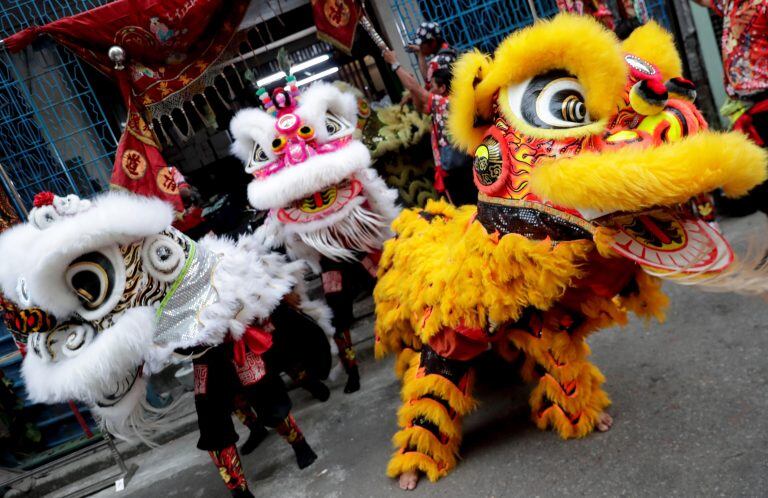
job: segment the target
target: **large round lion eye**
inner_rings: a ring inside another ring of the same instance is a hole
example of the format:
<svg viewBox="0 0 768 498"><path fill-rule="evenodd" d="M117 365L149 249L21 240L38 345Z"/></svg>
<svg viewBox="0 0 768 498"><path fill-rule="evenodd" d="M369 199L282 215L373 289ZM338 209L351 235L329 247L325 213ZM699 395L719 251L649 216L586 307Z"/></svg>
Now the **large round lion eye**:
<svg viewBox="0 0 768 498"><path fill-rule="evenodd" d="M350 124L348 123L342 118L330 112L326 113L325 125L327 134L329 139L336 139L349 134L354 131Z"/></svg>
<svg viewBox="0 0 768 498"><path fill-rule="evenodd" d="M186 255L183 247L175 240L167 235L159 234L147 238L144 242L142 248L142 257L146 270L155 278L163 282L173 282L181 272L186 262Z"/></svg>
<svg viewBox="0 0 768 498"><path fill-rule="evenodd" d="M86 310L92 311L100 307L112 293L115 282L115 269L109 258L101 252L92 252L79 257L71 263L66 272L66 279L69 286L76 294Z"/></svg>
<svg viewBox="0 0 768 498"><path fill-rule="evenodd" d="M577 127L592 123L585 104L584 89L576 77L560 70L556 70L535 77L520 84L512 85L508 88L508 103L514 115L530 125L538 128L553 129L560 129Z"/></svg>
<svg viewBox="0 0 768 498"><path fill-rule="evenodd" d="M252 161L258 163L268 161L269 159L262 147L258 144L255 144L254 147L252 157Z"/></svg>

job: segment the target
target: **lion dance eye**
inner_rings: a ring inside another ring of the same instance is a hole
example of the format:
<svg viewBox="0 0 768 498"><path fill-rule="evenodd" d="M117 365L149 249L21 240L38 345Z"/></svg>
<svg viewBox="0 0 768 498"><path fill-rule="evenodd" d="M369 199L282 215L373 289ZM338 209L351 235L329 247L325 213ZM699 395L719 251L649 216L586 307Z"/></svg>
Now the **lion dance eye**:
<svg viewBox="0 0 768 498"><path fill-rule="evenodd" d="M272 148L275 153L280 152L284 150L287 144L287 140L286 138L281 136L282 137L275 138L272 142Z"/></svg>
<svg viewBox="0 0 768 498"><path fill-rule="evenodd" d="M309 140L313 138L315 133L313 128L310 126L305 125L301 127L298 131L298 135L301 139L305 140Z"/></svg>
<svg viewBox="0 0 768 498"><path fill-rule="evenodd" d="M252 158L253 162L259 163L267 161L269 159L265 152L259 144L255 144L253 151Z"/></svg>
<svg viewBox="0 0 768 498"><path fill-rule="evenodd" d="M92 252L77 258L69 267L66 272L66 280L72 290L77 294L78 298L87 310L94 310L99 308L111 294L115 284L115 271L111 262L104 254L97 252Z"/></svg>
<svg viewBox="0 0 768 498"><path fill-rule="evenodd" d="M338 119L330 115L326 117L326 130L329 136L333 136L342 130L342 125Z"/></svg>
<svg viewBox="0 0 768 498"><path fill-rule="evenodd" d="M514 115L527 123L538 128L553 129L561 129L577 127L592 123L585 104L584 90L577 78L563 71L556 70L533 78L521 84L513 85L508 89L509 104Z"/></svg>

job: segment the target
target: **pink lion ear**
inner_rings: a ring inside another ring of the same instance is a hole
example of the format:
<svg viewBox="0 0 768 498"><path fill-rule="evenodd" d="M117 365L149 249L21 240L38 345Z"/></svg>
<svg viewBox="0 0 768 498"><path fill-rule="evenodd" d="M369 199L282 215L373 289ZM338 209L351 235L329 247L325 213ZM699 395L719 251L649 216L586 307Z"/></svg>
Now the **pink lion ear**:
<svg viewBox="0 0 768 498"><path fill-rule="evenodd" d="M35 195L33 202L34 207L38 208L44 206L53 205L54 200L55 196L52 192L47 191L43 191Z"/></svg>

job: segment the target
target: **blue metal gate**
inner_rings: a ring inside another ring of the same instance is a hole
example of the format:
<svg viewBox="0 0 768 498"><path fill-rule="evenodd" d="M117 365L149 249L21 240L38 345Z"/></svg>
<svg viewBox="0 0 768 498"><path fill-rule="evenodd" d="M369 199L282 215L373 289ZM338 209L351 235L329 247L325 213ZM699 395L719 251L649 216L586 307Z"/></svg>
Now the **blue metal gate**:
<svg viewBox="0 0 768 498"><path fill-rule="evenodd" d="M66 50L55 45L51 40L42 39L20 53L12 55L0 47L0 164L7 173L12 186L0 174L0 187L9 192L14 188L18 191L22 205L29 207L36 192L48 190L61 194L75 193L86 198L108 187L117 140L91 87L82 63ZM109 0L3 0L0 4L0 38L4 38L29 26L40 25L104 4ZM41 432L44 447L51 449L48 455L42 454L25 464L29 466L55 456L55 447L75 447L84 435L67 405L46 406L26 404L25 419L35 424ZM21 359L7 331L0 324L0 367L13 384L14 391L21 397L26 397L19 371ZM22 217L24 212L14 196L10 197ZM89 423L93 426L93 420L87 416ZM80 408L87 415L87 408Z"/></svg>
<svg viewBox="0 0 768 498"><path fill-rule="evenodd" d="M23 203L28 207L36 192L50 190L60 194L75 193L87 197L107 188L117 140L107 123L104 113L87 79L83 64L66 50L56 46L51 40L43 39L20 53L12 55L0 48L0 161L19 193ZM107 0L4 0L0 6L0 37L5 37L32 25L39 25L104 4ZM12 186L3 185L8 191Z"/></svg>
<svg viewBox="0 0 768 498"><path fill-rule="evenodd" d="M392 9L397 15L399 23L398 27L404 39L409 39L424 20L439 22L447 38L459 52L475 48L488 52L493 52L500 41L510 33L533 22L531 8L528 0L391 0ZM669 19L663 0L647 0L646 5L652 18L669 28ZM556 0L530 0L534 5L538 16L544 18L550 17L557 12Z"/></svg>

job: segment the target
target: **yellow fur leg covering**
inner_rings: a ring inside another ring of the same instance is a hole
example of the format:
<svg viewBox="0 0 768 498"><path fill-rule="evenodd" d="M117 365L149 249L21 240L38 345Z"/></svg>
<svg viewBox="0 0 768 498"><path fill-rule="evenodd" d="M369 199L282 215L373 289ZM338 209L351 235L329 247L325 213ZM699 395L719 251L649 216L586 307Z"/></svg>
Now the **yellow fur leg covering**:
<svg viewBox="0 0 768 498"><path fill-rule="evenodd" d="M415 360L415 365L418 366L419 357L419 353L409 348L404 348L397 356L394 367L397 378L403 380L404 376L409 369L413 368Z"/></svg>
<svg viewBox="0 0 768 498"><path fill-rule="evenodd" d="M398 424L402 429L393 436L393 443L398 449L393 455L388 466L387 475L394 478L407 471L418 470L426 474L431 481L435 481L452 470L456 464L461 437L461 418L475 407L476 403L469 394L471 387L471 373L460 383L464 388L458 387L446 378L436 374L424 374L419 365L420 354L410 356L409 367L403 374L403 388L401 393L404 403L398 412Z"/></svg>
<svg viewBox="0 0 768 498"><path fill-rule="evenodd" d="M610 400L601 387L605 379L600 371L587 360L591 350L585 340L589 334L603 327L626 321L626 314L609 299L592 298L582 304L582 315L574 317L556 310L543 314L541 329L534 332L522 329L510 330L509 337L527 355L523 367L525 380L536 379L537 384L530 396L533 420L540 429L552 427L564 438L584 437L594 429L600 415L610 404ZM565 316L577 321L568 328L563 326ZM544 374L536 373L536 363Z"/></svg>

